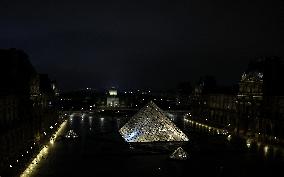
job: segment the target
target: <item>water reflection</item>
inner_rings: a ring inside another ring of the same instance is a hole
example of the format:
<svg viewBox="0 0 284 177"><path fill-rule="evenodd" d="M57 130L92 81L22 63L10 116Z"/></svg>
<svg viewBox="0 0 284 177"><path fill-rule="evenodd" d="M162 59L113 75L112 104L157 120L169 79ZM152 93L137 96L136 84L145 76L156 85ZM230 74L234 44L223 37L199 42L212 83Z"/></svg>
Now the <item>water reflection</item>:
<svg viewBox="0 0 284 177"><path fill-rule="evenodd" d="M247 147L250 148L251 146L252 140L251 139L247 139L246 142Z"/></svg>
<svg viewBox="0 0 284 177"><path fill-rule="evenodd" d="M89 126L91 127L92 126L93 116L89 116Z"/></svg>
<svg viewBox="0 0 284 177"><path fill-rule="evenodd" d="M79 136L78 140L74 141L60 141L54 148L56 152L53 156L46 160L50 162L48 166L43 166L37 176L90 176L90 173L95 173L99 176L109 176L110 172L116 171L117 176L170 176L175 176L179 177L197 173L202 176L264 176L276 170L281 171L281 168L276 168L275 164L279 166L283 160L275 161L275 157L279 158L281 153L281 148L276 148L251 140L238 141L233 134L228 134L220 129L218 134L218 130L200 123L198 125L183 121L183 117L177 116L174 121L180 129L189 136L190 141L181 146L184 150L190 153L190 159L180 162L172 161L169 157L173 150L158 152L147 149L139 149L133 144L129 147L118 133L118 129L128 121L129 117L124 116L118 117L91 114L83 117L83 122L81 114L69 118L67 131L73 129ZM96 164L96 172L93 171L94 164ZM52 174L49 173L52 168Z"/></svg>
<svg viewBox="0 0 284 177"><path fill-rule="evenodd" d="M219 140L218 141L222 142L222 136L228 141L222 143L227 144L229 145L227 146L231 146L235 148L237 147L241 150L242 148L245 152L245 148L249 153L255 153L267 159L275 159L277 158L284 159L284 150L281 146L281 148L276 145L272 145L266 144L259 142L252 138L244 139L244 143L238 142L240 143L236 143L236 136L232 136L227 130L223 129L214 128L204 124L193 121L189 119L185 116L186 117L183 117L184 122L183 125L184 126L186 130L191 130L190 133L194 132L202 134L208 138L211 139L216 139L216 136L221 136Z"/></svg>
<svg viewBox="0 0 284 177"><path fill-rule="evenodd" d="M227 138L228 141L231 141L232 137L231 135L228 135Z"/></svg>
<svg viewBox="0 0 284 177"><path fill-rule="evenodd" d="M267 144L265 147L264 145L264 154L267 158L269 147Z"/></svg>

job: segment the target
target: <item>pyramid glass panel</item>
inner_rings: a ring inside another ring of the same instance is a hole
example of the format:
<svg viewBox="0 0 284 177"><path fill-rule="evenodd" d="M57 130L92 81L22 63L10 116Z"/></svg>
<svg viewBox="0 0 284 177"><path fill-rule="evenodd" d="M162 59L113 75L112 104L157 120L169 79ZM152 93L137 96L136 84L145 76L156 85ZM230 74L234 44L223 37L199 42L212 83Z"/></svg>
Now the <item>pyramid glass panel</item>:
<svg viewBox="0 0 284 177"><path fill-rule="evenodd" d="M184 151L182 147L180 147L176 149L170 156L171 159L182 160L186 160L188 157L187 153Z"/></svg>
<svg viewBox="0 0 284 177"><path fill-rule="evenodd" d="M188 137L177 127L155 103L151 101L134 115L119 131L123 138L128 142L147 142L168 141L188 141Z"/></svg>

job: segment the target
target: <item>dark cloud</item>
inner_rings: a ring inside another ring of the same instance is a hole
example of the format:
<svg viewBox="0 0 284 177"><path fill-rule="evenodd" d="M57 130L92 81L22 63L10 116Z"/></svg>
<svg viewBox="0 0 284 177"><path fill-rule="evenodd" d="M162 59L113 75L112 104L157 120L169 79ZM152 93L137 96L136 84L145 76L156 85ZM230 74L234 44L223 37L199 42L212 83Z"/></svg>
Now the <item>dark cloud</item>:
<svg viewBox="0 0 284 177"><path fill-rule="evenodd" d="M197 0L181 1L90 1L83 0L53 1L9 1L2 1L0 9L0 48L14 47L26 50L38 71L47 73L56 78L64 89L71 89L83 87L107 87L115 84L121 88L128 87L149 87L162 88L175 87L176 83L182 80L195 80L200 76L206 74L216 75L217 79L224 83L235 83L251 57L265 55L274 55L283 56L283 2L279 0L269 1L224 1Z"/></svg>

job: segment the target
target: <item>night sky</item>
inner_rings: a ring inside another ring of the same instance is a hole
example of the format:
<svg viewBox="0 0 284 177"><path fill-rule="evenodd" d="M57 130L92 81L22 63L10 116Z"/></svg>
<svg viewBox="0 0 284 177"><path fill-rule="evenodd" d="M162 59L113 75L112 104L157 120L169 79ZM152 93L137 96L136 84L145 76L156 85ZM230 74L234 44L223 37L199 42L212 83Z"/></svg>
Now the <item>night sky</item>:
<svg viewBox="0 0 284 177"><path fill-rule="evenodd" d="M170 1L162 0L158 1L152 0L127 1L115 0L111 1L105 0L98 1L94 0L53 0L43 1L37 0L33 1L23 0L1 0L0 7L0 48L19 48L25 50L29 55L31 61L39 73L47 73L58 81L60 88L68 90L86 87L103 88L114 86L121 88L174 88L179 81L194 81L203 75L214 75L220 84L231 84L238 81L249 60L257 56L284 56L283 44L284 38L284 1L278 0L234 0L186 0L182 1L176 0Z"/></svg>

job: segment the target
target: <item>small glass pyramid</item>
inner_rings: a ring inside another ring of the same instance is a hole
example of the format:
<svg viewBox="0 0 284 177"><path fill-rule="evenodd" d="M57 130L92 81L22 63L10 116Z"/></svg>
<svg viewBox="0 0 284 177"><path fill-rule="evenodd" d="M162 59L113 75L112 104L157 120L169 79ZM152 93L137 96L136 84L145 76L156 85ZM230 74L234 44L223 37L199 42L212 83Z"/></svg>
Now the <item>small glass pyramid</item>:
<svg viewBox="0 0 284 177"><path fill-rule="evenodd" d="M182 160L186 160L188 158L188 154L184 151L182 147L178 147L170 156L171 159Z"/></svg>
<svg viewBox="0 0 284 177"><path fill-rule="evenodd" d="M73 130L69 130L66 134L65 137L68 138L77 138L78 136Z"/></svg>
<svg viewBox="0 0 284 177"><path fill-rule="evenodd" d="M177 127L155 103L151 101L134 115L119 131L123 138L128 142L147 142L168 141L188 141L188 137Z"/></svg>

